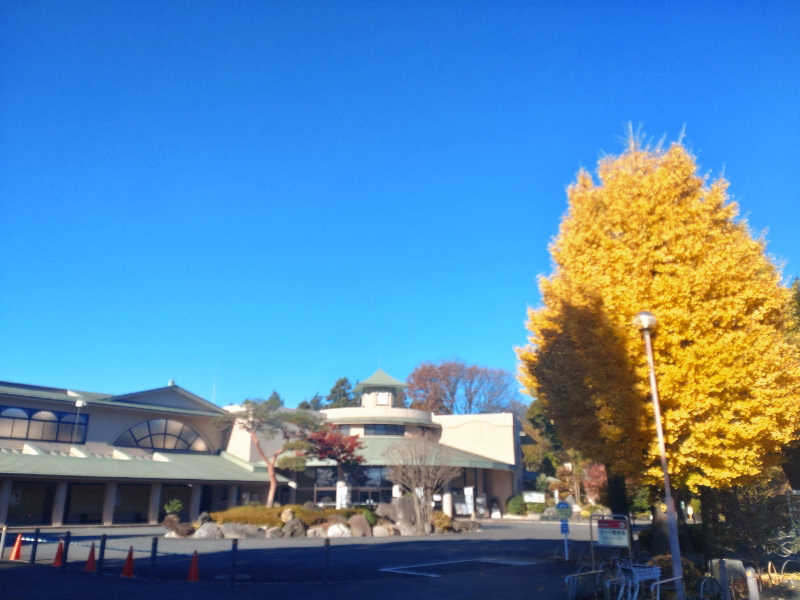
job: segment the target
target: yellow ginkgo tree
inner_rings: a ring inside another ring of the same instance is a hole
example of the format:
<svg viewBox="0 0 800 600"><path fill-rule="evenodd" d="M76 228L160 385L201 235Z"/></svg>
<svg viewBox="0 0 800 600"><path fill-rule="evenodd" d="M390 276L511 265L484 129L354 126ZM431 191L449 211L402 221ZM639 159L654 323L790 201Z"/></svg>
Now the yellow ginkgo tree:
<svg viewBox="0 0 800 600"><path fill-rule="evenodd" d="M653 342L669 465L673 480L678 486L723 488L748 482L779 462L782 448L800 437L800 347L789 342L787 333L795 326L790 292L775 264L766 256L764 240L754 239L745 223L737 219L738 207L727 195L727 182L721 178L709 182L700 175L693 156L678 142L663 150L644 149L632 139L625 153L600 160L596 180L584 170L567 190L569 208L551 248L555 271L539 280L543 306L528 311L529 344L518 349L520 381L531 395L539 399L563 443L609 465L614 471L655 485L660 479L645 355L641 335L632 325L633 316L644 309L656 314L659 324Z"/></svg>

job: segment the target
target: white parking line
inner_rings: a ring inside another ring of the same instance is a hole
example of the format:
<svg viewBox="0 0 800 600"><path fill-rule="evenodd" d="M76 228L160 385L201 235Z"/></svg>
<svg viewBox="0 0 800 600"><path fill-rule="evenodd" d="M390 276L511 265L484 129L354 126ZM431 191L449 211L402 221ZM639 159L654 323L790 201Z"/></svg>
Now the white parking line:
<svg viewBox="0 0 800 600"><path fill-rule="evenodd" d="M537 564L542 561L535 560L531 561L511 560L503 558L486 557L478 558L447 561L441 561L400 566L385 567L378 570L382 572L438 578L440 574L416 571L415 569L455 564L478 563L487 563L505 566L524 566Z"/></svg>

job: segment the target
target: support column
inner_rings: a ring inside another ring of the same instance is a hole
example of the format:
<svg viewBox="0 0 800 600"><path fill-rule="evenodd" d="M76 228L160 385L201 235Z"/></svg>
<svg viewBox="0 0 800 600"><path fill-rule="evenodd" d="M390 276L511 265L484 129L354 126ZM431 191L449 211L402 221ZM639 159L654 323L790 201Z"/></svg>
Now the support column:
<svg viewBox="0 0 800 600"><path fill-rule="evenodd" d="M453 511L453 500L452 491L448 490L443 494L442 501L442 510L447 516L451 518L454 516Z"/></svg>
<svg viewBox="0 0 800 600"><path fill-rule="evenodd" d="M202 495L202 491L203 485L196 483L191 486L191 494L189 512L189 521L192 522L196 521L199 515Z"/></svg>
<svg viewBox="0 0 800 600"><path fill-rule="evenodd" d="M105 485L105 494L103 508L102 520L104 525L109 525L113 524L114 514L117 498L118 484L115 482L107 482Z"/></svg>
<svg viewBox="0 0 800 600"><path fill-rule="evenodd" d="M154 483L151 485L148 509L148 520L149 524L158 524L159 519L162 485L161 483Z"/></svg>
<svg viewBox="0 0 800 600"><path fill-rule="evenodd" d="M12 480L8 479L4 479L0 484L0 525L5 525L7 521L8 511L10 503L12 484ZM2 552L2 548L0 548L0 553Z"/></svg>
<svg viewBox="0 0 800 600"><path fill-rule="evenodd" d="M59 481L56 485L51 516L51 524L55 526L59 526L63 525L65 514L66 501L68 492L68 482L64 481Z"/></svg>
<svg viewBox="0 0 800 600"><path fill-rule="evenodd" d="M228 504L228 508L233 508L238 506L239 486L235 485L230 485L228 489L228 498L227 502Z"/></svg>

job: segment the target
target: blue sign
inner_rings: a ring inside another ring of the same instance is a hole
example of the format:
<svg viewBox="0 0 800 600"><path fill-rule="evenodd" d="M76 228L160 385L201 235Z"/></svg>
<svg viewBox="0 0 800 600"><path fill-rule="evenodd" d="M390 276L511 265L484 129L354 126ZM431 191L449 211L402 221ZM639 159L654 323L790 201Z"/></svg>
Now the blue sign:
<svg viewBox="0 0 800 600"><path fill-rule="evenodd" d="M565 535L569 533L569 529L568 522L567 520L562 520L560 521L561 527L561 533Z"/></svg>

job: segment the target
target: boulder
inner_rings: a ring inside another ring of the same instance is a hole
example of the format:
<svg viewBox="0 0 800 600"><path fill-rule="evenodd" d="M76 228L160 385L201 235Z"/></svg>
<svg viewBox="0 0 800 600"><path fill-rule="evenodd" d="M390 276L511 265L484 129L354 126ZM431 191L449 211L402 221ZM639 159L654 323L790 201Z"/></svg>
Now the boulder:
<svg viewBox="0 0 800 600"><path fill-rule="evenodd" d="M284 537L283 530L281 526L275 526L267 528L265 535L266 539L273 539L280 538Z"/></svg>
<svg viewBox="0 0 800 600"><path fill-rule="evenodd" d="M342 523L333 523L328 527L327 532L327 537L332 538L338 538L353 537L350 529L346 524Z"/></svg>
<svg viewBox="0 0 800 600"><path fill-rule="evenodd" d="M316 510L318 509L317 505L310 501L306 501L302 506L304 510Z"/></svg>
<svg viewBox="0 0 800 600"><path fill-rule="evenodd" d="M416 523L416 515L414 507L414 501L410 494L407 494L402 497L393 499L392 504L395 508L396 518L392 519L396 522L404 521L413 525Z"/></svg>
<svg viewBox="0 0 800 600"><path fill-rule="evenodd" d="M180 523L180 519L179 519L178 515L170 513L166 515L162 523L163 527L170 531L174 531Z"/></svg>
<svg viewBox="0 0 800 600"><path fill-rule="evenodd" d="M209 521L204 523L193 533L192 537L199 539L220 539L224 538L224 534L222 528L215 523Z"/></svg>
<svg viewBox="0 0 800 600"><path fill-rule="evenodd" d="M387 503L379 503L375 511L375 514L380 517L387 519L393 522L397 522L398 518L396 509L394 505Z"/></svg>
<svg viewBox="0 0 800 600"><path fill-rule="evenodd" d="M280 517L281 521L285 524L292 520L295 516L294 511L290 508L286 508L281 512Z"/></svg>
<svg viewBox="0 0 800 600"><path fill-rule="evenodd" d="M191 523L180 523L173 531L180 537L187 537L192 535L195 531L195 529Z"/></svg>
<svg viewBox="0 0 800 600"><path fill-rule="evenodd" d="M399 531L400 535L405 536L412 536L417 535L416 526L412 525L406 521L399 521L396 525Z"/></svg>
<svg viewBox="0 0 800 600"><path fill-rule="evenodd" d="M253 525L237 523L223 523L222 528L224 538L229 539L238 539L259 537L259 531L257 527Z"/></svg>
<svg viewBox="0 0 800 600"><path fill-rule="evenodd" d="M306 527L304 523L299 519L293 518L283 526L283 531L284 537L304 537L306 534Z"/></svg>
<svg viewBox="0 0 800 600"><path fill-rule="evenodd" d="M315 525L311 527L306 531L306 536L312 538L323 538L327 537L326 533L326 529L324 525Z"/></svg>
<svg viewBox="0 0 800 600"><path fill-rule="evenodd" d="M372 535L375 537L389 537L399 535L399 531L391 525L376 525L372 530Z"/></svg>
<svg viewBox="0 0 800 600"><path fill-rule="evenodd" d="M372 537L372 530L365 516L359 513L351 516L348 522L351 531L352 537Z"/></svg>
<svg viewBox="0 0 800 600"><path fill-rule="evenodd" d="M459 533L463 532L480 531L480 526L477 521L463 520L453 520L451 523L452 530Z"/></svg>
<svg viewBox="0 0 800 600"><path fill-rule="evenodd" d="M198 517L198 521L201 525L212 521L212 519L208 512L204 511L203 510Z"/></svg>
<svg viewBox="0 0 800 600"><path fill-rule="evenodd" d="M168 530L164 535L165 538L179 538L182 537L178 535L175 531L171 530Z"/></svg>

